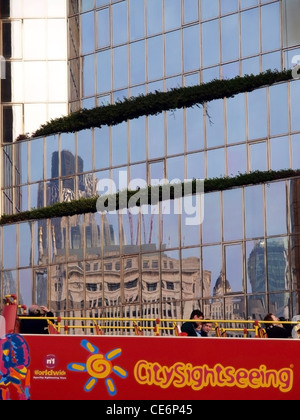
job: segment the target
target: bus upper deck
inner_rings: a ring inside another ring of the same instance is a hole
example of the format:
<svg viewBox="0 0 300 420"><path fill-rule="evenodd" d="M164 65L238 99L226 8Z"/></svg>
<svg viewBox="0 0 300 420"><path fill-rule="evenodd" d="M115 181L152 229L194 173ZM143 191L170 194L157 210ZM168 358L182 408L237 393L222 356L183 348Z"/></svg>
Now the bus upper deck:
<svg viewBox="0 0 300 420"><path fill-rule="evenodd" d="M265 330L259 321L227 320L211 320L214 326L212 337L198 339L187 337L180 332L180 323L187 320L131 319L98 319L63 317L49 320L49 334L44 335L24 334L20 331L20 320L26 316L26 308L18 305L15 296L10 296L5 305L0 322L0 399L47 400L124 400L187 401L204 399L209 400L263 400L267 399L298 400L300 396L300 371L299 340L265 339ZM294 337L298 338L298 322L294 322Z"/></svg>

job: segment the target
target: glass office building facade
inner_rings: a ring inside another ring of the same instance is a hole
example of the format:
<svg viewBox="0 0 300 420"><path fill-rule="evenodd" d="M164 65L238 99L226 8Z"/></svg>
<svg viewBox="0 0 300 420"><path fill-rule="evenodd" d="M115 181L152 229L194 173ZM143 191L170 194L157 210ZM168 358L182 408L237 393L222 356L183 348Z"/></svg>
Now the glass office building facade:
<svg viewBox="0 0 300 420"><path fill-rule="evenodd" d="M39 8L33 0L1 1L1 54L7 64L6 78L1 83L2 184L1 189L2 213L9 214L50 206L54 203L96 196L98 180L111 179L119 190L138 179L150 185L162 180L210 179L220 177L233 177L241 173L300 168L300 114L299 110L300 80L294 79L216 100L197 106L136 118L116 125L27 139L17 136L33 131L48 120L69 112L122 102L126 98L206 83L214 80L291 68L300 52L300 33L295 16L300 12L300 0L69 0L38 0ZM57 315L108 317L188 318L192 309L201 308L208 319L261 319L269 311L288 318L299 313L300 273L300 222L299 217L300 179L296 177L255 185L249 185L204 194L204 222L190 227L187 213L176 214L174 200L142 208L137 212L124 211L66 216L0 226L1 250L1 296L16 292L24 304L48 304ZM46 70L40 81L41 67Z"/></svg>

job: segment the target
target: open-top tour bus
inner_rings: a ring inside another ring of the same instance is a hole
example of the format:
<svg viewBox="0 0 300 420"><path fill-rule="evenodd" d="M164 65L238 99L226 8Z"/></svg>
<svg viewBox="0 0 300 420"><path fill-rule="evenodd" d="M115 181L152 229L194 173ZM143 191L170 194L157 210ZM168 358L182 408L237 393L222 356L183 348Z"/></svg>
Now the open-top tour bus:
<svg viewBox="0 0 300 420"><path fill-rule="evenodd" d="M186 336L180 332L180 325L184 320L157 320L114 319L114 328L111 320L62 318L47 319L50 334L42 335L21 334L20 321L26 314L26 308L18 306L16 295L6 296L6 302L0 318L0 400L132 400L178 401L207 400L298 400L300 396L300 342L298 338L299 323L295 323L293 334L294 339L266 339L265 331L258 321L239 321L234 328L220 328L221 321L214 321L214 336L201 339ZM80 329L86 333L76 333L76 327ZM232 336L231 330L240 336ZM231 319L227 325L234 325Z"/></svg>

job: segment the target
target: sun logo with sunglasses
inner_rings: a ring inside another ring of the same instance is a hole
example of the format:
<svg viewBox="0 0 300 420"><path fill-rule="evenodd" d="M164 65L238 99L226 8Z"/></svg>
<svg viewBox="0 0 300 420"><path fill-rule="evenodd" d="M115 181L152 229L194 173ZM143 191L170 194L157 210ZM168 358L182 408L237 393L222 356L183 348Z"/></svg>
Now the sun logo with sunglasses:
<svg viewBox="0 0 300 420"><path fill-rule="evenodd" d="M68 370L76 372L87 372L90 376L84 387L85 392L90 392L94 388L98 381L102 379L105 380L107 390L110 396L114 396L117 394L117 390L114 381L111 377L112 372L113 373L124 379L129 375L126 370L119 366L113 365L112 361L120 356L123 351L119 348L113 349L106 354L100 353L98 348L87 340L82 340L81 346L91 354L86 363L81 363L73 362L68 365Z"/></svg>

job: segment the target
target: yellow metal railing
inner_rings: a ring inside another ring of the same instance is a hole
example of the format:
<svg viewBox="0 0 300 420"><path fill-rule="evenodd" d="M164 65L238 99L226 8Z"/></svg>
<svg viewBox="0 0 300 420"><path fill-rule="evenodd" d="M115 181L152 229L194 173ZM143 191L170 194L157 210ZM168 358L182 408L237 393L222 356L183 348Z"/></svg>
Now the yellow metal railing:
<svg viewBox="0 0 300 420"><path fill-rule="evenodd" d="M185 334L181 333L180 326L184 322L196 322L190 319L169 319L147 318L115 318L69 317L52 317L47 319L49 326L49 330L51 334L63 334L67 335L71 332L76 334L76 330L81 330L82 333L87 334L101 335L118 333L120 335L127 335L125 334L140 336L146 335L163 336L163 335L184 336ZM261 324L275 323L270 321L244 320L226 320L222 319L216 320L207 319L200 322L211 323L213 327L213 335L220 337L227 337L233 334L244 337L251 337L262 338L266 337L266 332ZM21 315L17 320L28 319L34 320L38 318ZM279 321L278 324L290 324L295 325L298 323L292 322L283 322Z"/></svg>

